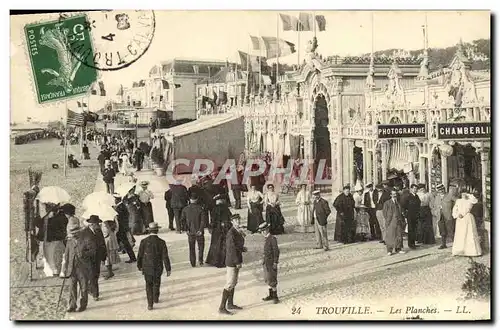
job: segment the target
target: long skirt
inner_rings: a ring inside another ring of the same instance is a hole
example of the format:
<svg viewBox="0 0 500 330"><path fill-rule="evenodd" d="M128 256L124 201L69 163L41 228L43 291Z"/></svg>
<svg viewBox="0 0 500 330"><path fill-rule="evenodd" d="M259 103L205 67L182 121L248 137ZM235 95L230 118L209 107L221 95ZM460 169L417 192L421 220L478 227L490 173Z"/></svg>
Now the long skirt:
<svg viewBox="0 0 500 330"><path fill-rule="evenodd" d="M140 235L144 233L145 229L144 230L144 225L142 219L142 214L141 210L136 207L132 205L127 205L127 209L129 213L129 227L133 230L131 230L133 235Z"/></svg>
<svg viewBox="0 0 500 330"><path fill-rule="evenodd" d="M89 160L90 158L90 154L88 153L83 153L84 158L85 160Z"/></svg>
<svg viewBox="0 0 500 330"><path fill-rule="evenodd" d="M359 234L370 235L369 216L367 212L362 213L358 212L356 216L356 234Z"/></svg>
<svg viewBox="0 0 500 330"><path fill-rule="evenodd" d="M306 205L302 204L298 206L297 215L297 221L299 226L306 226L310 225L311 221L311 213L312 215L311 209L311 205Z"/></svg>
<svg viewBox="0 0 500 330"><path fill-rule="evenodd" d="M248 211L247 229L251 232L254 233L258 231L258 228L260 224L264 222L264 219L262 213L262 204L250 203L250 208Z"/></svg>
<svg viewBox="0 0 500 330"><path fill-rule="evenodd" d="M334 241L341 242L342 240L342 225L343 221L341 216L339 215L336 216L335 226L334 237Z"/></svg>
<svg viewBox="0 0 500 330"><path fill-rule="evenodd" d="M436 244L435 237L433 227L433 223L431 210L429 206L424 206L420 208L418 221L417 234L417 241L424 244Z"/></svg>
<svg viewBox="0 0 500 330"><path fill-rule="evenodd" d="M273 235L279 235L284 233L284 226L283 226L285 221L283 215L282 215L280 207L278 206L273 207L269 205L267 205L266 210L266 221L270 226L270 233Z"/></svg>
<svg viewBox="0 0 500 330"><path fill-rule="evenodd" d="M47 277L55 276L53 275L59 276L61 269L65 247L63 241L54 241L50 242L42 242L43 252L43 256L44 272Z"/></svg>
<svg viewBox="0 0 500 330"><path fill-rule="evenodd" d="M218 268L222 268L225 267L226 244L225 243L226 239L226 235L225 231L221 228L215 228L212 232L210 247L208 252L207 257L205 262L210 265L214 266Z"/></svg>
<svg viewBox="0 0 500 330"><path fill-rule="evenodd" d="M149 223L154 222L153 211L151 202L147 202L149 203L141 203L141 209L142 213L143 223L146 229L148 227Z"/></svg>
<svg viewBox="0 0 500 330"><path fill-rule="evenodd" d="M105 266L117 264L120 262L119 252L118 254L119 248L119 246L117 238L115 233L114 232L110 232L108 237L105 238L106 247L107 251L107 257L105 261Z"/></svg>
<svg viewBox="0 0 500 330"><path fill-rule="evenodd" d="M462 219L457 219L456 224L455 231L454 240L452 248L452 255L469 256L469 257L480 256L482 252L480 244L480 238L478 234L477 229L474 218L472 214L468 213Z"/></svg>

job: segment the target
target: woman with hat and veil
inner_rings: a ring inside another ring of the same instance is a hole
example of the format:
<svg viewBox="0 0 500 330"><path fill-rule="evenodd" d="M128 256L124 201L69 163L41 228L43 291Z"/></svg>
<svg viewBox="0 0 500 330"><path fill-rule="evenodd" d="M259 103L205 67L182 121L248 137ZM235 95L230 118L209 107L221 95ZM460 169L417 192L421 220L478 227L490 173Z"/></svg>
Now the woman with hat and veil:
<svg viewBox="0 0 500 330"><path fill-rule="evenodd" d="M248 214L247 221L247 229L252 233L258 232L258 228L260 224L264 222L263 215L262 216L263 209L264 197L262 193L256 189L256 185L251 185L250 190L247 195Z"/></svg>
<svg viewBox="0 0 500 330"><path fill-rule="evenodd" d="M220 268L225 267L226 243L225 245L227 231L230 228L232 215L229 209L229 207L225 199L222 195L216 195L214 198L215 202L215 206L213 211L209 229L211 236L211 241L209 250L206 259L207 264Z"/></svg>
<svg viewBox="0 0 500 330"><path fill-rule="evenodd" d="M273 184L268 184L267 191L265 195L264 200L266 207L266 221L270 227L270 233L273 235L279 235L284 233L284 218L281 211L280 207L279 194L275 192L275 188Z"/></svg>
<svg viewBox="0 0 500 330"><path fill-rule="evenodd" d="M432 197L425 189L425 184L419 184L417 194L421 202L420 207L418 219L417 232L417 242L424 244L436 244L435 237L433 226L431 207L433 202Z"/></svg>

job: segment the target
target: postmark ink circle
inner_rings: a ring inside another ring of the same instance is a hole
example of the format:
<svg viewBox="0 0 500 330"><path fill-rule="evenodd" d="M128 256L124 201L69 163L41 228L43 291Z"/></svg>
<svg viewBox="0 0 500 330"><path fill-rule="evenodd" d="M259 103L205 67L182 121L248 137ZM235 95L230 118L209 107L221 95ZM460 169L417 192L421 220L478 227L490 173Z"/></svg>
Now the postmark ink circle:
<svg viewBox="0 0 500 330"><path fill-rule="evenodd" d="M93 11L84 13L86 18L84 24L74 25L68 35L67 39L69 52L75 57L84 65L102 71L113 71L122 69L129 66L135 62L145 54L149 48L154 37L155 29L155 15L153 10L141 10L131 11L112 10L108 11ZM61 24L70 17L63 14L59 16ZM91 43L85 37L92 37Z"/></svg>

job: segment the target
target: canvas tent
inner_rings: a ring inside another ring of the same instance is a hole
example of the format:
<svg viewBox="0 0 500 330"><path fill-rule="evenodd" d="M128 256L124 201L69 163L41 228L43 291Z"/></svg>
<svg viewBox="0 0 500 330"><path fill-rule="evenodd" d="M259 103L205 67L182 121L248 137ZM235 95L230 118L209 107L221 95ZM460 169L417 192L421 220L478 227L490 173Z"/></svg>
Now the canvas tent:
<svg viewBox="0 0 500 330"><path fill-rule="evenodd" d="M236 161L239 155L244 149L245 145L244 132L244 117L233 114L222 114L216 115L205 116L189 123L166 129L160 129L159 133L164 134L168 144L169 155L165 158L169 160L185 158L190 160L190 166L186 167L181 165L176 167L176 173L190 173L195 159L211 159L215 164L215 166L222 166L227 159L233 159Z"/></svg>

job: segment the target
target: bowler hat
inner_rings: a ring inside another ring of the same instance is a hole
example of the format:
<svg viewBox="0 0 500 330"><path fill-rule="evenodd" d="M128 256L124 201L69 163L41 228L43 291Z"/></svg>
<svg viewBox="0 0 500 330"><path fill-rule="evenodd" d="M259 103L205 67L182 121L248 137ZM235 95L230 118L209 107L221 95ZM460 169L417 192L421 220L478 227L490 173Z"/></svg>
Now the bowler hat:
<svg viewBox="0 0 500 330"><path fill-rule="evenodd" d="M89 223L101 223L102 221L99 217L95 215L91 215L89 219L86 221Z"/></svg>
<svg viewBox="0 0 500 330"><path fill-rule="evenodd" d="M75 206L69 203L67 203L61 206L61 210L66 214L73 215L75 214L75 210L76 210Z"/></svg>

